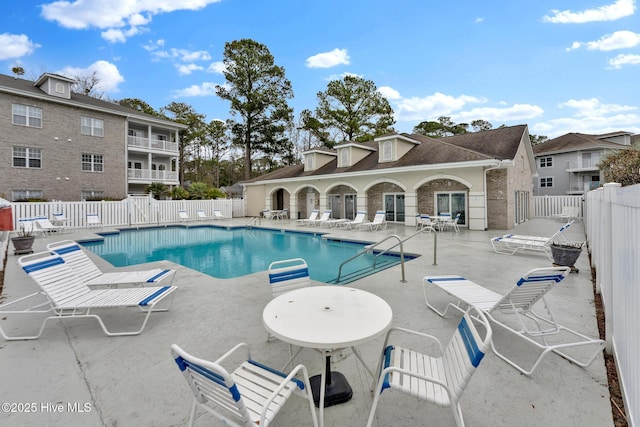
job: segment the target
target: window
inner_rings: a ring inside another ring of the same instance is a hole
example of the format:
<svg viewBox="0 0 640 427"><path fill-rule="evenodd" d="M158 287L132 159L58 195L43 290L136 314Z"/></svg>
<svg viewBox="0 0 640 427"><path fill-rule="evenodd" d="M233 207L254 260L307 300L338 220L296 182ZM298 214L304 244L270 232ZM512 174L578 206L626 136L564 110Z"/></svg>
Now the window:
<svg viewBox="0 0 640 427"><path fill-rule="evenodd" d="M539 164L541 168L550 167L554 166L553 165L552 157L541 157L539 160Z"/></svg>
<svg viewBox="0 0 640 427"><path fill-rule="evenodd" d="M41 190L12 190L12 201L17 201L33 199L42 199L43 194Z"/></svg>
<svg viewBox="0 0 640 427"><path fill-rule="evenodd" d="M20 104L12 104L12 123L16 125L41 128L42 126L42 109L40 108L22 105Z"/></svg>
<svg viewBox="0 0 640 427"><path fill-rule="evenodd" d="M385 141L383 144L383 160L387 161L392 160L392 143L389 141Z"/></svg>
<svg viewBox="0 0 640 427"><path fill-rule="evenodd" d="M103 155L86 154L82 154L82 171L93 172L103 172Z"/></svg>
<svg viewBox="0 0 640 427"><path fill-rule="evenodd" d="M546 177L544 178L540 178L540 187L543 188L549 188L553 187L553 178L551 177Z"/></svg>
<svg viewBox="0 0 640 427"><path fill-rule="evenodd" d="M307 154L305 157L305 166L306 164L305 170L313 170L313 154Z"/></svg>
<svg viewBox="0 0 640 427"><path fill-rule="evenodd" d="M100 119L96 119L87 117L81 117L81 134L85 135L96 136L100 137L104 136L104 121Z"/></svg>
<svg viewBox="0 0 640 427"><path fill-rule="evenodd" d="M37 148L19 147L13 147L13 167L36 168L41 168L41 164L42 156L41 149Z"/></svg>
<svg viewBox="0 0 640 427"><path fill-rule="evenodd" d="M349 153L348 149L345 148L340 150L340 163L339 167L345 167L349 166Z"/></svg>
<svg viewBox="0 0 640 427"><path fill-rule="evenodd" d="M55 86L55 90L57 93L64 94L65 92L65 85L62 83L56 83Z"/></svg>
<svg viewBox="0 0 640 427"><path fill-rule="evenodd" d="M104 199L104 191L98 190L84 190L82 191L81 192L81 200L100 200Z"/></svg>

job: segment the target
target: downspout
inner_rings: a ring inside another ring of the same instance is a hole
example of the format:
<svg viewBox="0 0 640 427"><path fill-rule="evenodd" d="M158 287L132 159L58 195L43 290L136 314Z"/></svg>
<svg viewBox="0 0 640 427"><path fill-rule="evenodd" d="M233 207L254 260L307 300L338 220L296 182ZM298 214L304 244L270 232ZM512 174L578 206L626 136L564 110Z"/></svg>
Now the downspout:
<svg viewBox="0 0 640 427"><path fill-rule="evenodd" d="M488 228L488 200L487 177L487 172L499 169L503 167L503 162L510 162L508 161L496 161L495 166L488 167L484 171L483 179L484 193L484 230L486 231Z"/></svg>

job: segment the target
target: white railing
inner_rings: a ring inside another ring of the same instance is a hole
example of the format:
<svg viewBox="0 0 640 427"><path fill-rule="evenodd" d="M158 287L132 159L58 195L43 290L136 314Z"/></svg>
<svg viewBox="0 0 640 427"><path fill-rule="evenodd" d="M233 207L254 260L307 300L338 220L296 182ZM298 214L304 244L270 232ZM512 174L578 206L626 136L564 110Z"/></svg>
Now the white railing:
<svg viewBox="0 0 640 427"><path fill-rule="evenodd" d="M172 142L164 140L146 138L142 137L132 136L127 136L127 143L129 147L133 147L157 151L166 151L171 152L178 153L178 145L176 142Z"/></svg>
<svg viewBox="0 0 640 427"><path fill-rule="evenodd" d="M580 218L582 215L583 196L579 195L571 196L573 195L563 195L561 196L534 196L534 217L552 217L561 213L564 207L578 207Z"/></svg>
<svg viewBox="0 0 640 427"><path fill-rule="evenodd" d="M186 210L192 221L197 219L197 210L203 209L206 215L212 218L214 209L219 209L224 217L233 217L244 216L244 201L227 199L199 200L164 200L158 201L149 196L131 196L121 201L88 201L66 202L59 201L49 202L17 202L11 204L14 230L18 229L18 221L23 218L46 217L53 220L53 214L59 212L64 213L66 220L66 228L82 228L87 227L86 216L90 213L97 213L103 227L117 227L159 224L182 221L179 217L178 210Z"/></svg>
<svg viewBox="0 0 640 427"><path fill-rule="evenodd" d="M596 291L601 294L605 317L605 337L607 344L607 351L614 355L616 362L628 420L630 426L640 426L640 336L638 332L640 325L640 246L640 184L623 188L618 184L606 184L601 188L587 193L584 212L585 226L592 266L596 271Z"/></svg>
<svg viewBox="0 0 640 427"><path fill-rule="evenodd" d="M130 180L142 180L165 181L178 182L178 172L170 171L155 170L135 169L127 169L127 175Z"/></svg>

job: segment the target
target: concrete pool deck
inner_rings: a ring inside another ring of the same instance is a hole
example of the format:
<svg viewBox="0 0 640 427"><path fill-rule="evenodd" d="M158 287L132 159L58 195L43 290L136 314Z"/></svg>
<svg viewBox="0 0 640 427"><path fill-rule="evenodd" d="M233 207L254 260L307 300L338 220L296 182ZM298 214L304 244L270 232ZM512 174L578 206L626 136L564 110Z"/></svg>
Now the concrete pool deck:
<svg viewBox="0 0 640 427"><path fill-rule="evenodd" d="M158 265L178 269L174 282L180 288L169 313L154 313L142 334L131 337L106 337L94 320L69 320L49 322L41 338L33 341L0 341L0 394L4 403L33 404L34 413L0 412L0 426L183 426L188 422L192 396L170 355L169 346L175 343L196 356L214 360L240 341L248 343L255 359L279 369L288 360L288 344L268 339L262 323L262 310L271 298L266 271L223 281L166 261L127 268L136 269ZM467 426L613 426L606 372L602 355L585 370L553 354L548 356L532 377L525 377L489 352L469 384L460 402ZM433 235L425 233L405 241L404 251L423 255L405 263L406 284L401 282L400 265L349 284L383 297L393 309L393 324L433 334L447 341L459 319L456 315L442 319L425 306L422 293L422 279L425 275L458 274L503 294L527 270L551 265L546 256L535 253L507 256L494 253L488 239L508 232L497 230L481 232L464 230L438 233L437 265L433 265ZM572 274L547 296L559 322L593 337L598 335L588 257L584 250L576 265L581 272ZM355 392L349 402L325 409L325 426L364 426L373 400L369 391L371 379L349 350L333 357L333 369L344 373ZM439 408L397 392L383 393L374 426L455 425L449 408ZM2 245L9 245L2 297L6 302L38 290L34 282L20 270L10 244L5 240ZM372 241L394 234L404 238L414 233L414 228L393 225L379 232L320 229L333 237ZM305 401L295 398L278 417L276 426L312 425ZM549 236L562 225L547 219L534 219L513 229L510 233ZM89 238L95 230L77 230L57 236L37 237L33 249L43 251L48 243L65 239ZM303 351L296 362L305 364L312 375L320 373L324 361L314 351ZM375 366L384 337L380 337L359 348L368 365ZM104 315L110 325L137 323L140 314L132 312ZM294 221L261 221L261 227L319 230L296 226ZM566 233L571 240L585 241L582 223L575 223ZM194 425L219 425L211 415L201 414ZM526 359L530 350L519 343L514 346L514 357ZM36 328L39 323L26 316L19 320L19 328ZM12 319L0 319L11 334L17 324ZM247 219L238 219L214 225L243 225ZM96 260L106 271L115 269L100 259ZM496 339L506 338L496 331Z"/></svg>

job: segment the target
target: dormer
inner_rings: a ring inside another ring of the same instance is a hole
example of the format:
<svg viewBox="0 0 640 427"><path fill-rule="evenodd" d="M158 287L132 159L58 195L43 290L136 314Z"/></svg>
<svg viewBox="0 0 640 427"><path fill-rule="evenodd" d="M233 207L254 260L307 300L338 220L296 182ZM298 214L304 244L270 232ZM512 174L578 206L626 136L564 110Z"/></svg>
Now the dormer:
<svg viewBox="0 0 640 427"><path fill-rule="evenodd" d="M352 166L376 150L375 148L360 144L350 142L334 146L337 151L338 161L337 167L340 168L348 167Z"/></svg>
<svg viewBox="0 0 640 427"><path fill-rule="evenodd" d="M399 134L393 134L374 139L378 144L378 149L379 157L378 162L380 163L393 162L398 160L414 147L420 143L420 142Z"/></svg>
<svg viewBox="0 0 640 427"><path fill-rule="evenodd" d="M314 171L320 168L336 158L337 154L333 151L326 150L320 149L313 149L303 152L304 158L304 171L309 172Z"/></svg>
<svg viewBox="0 0 640 427"><path fill-rule="evenodd" d="M42 90L49 95L67 99L70 99L71 93L71 87L74 82L73 79L60 75L45 73L36 81L34 85Z"/></svg>

